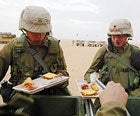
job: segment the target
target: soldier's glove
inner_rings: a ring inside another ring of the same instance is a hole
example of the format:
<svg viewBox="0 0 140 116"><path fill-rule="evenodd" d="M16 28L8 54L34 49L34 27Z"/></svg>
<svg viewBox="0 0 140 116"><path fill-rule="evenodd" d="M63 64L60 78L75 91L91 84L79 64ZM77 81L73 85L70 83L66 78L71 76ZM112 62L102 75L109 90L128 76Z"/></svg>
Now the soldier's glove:
<svg viewBox="0 0 140 116"><path fill-rule="evenodd" d="M0 93L3 99L3 102L7 103L10 99L10 95L12 92L12 84L11 84L7 81L4 80L1 84Z"/></svg>

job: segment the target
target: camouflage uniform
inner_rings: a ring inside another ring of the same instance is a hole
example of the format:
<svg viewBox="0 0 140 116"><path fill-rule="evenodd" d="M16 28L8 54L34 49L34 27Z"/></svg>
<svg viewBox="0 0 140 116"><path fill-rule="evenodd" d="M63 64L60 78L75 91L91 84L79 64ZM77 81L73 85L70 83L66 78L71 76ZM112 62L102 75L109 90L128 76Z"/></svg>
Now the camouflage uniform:
<svg viewBox="0 0 140 116"><path fill-rule="evenodd" d="M90 74L94 72L98 71L99 75L99 79L105 84L109 81L112 80L115 82L120 83L125 88L127 92L133 96L140 96L139 83L139 77L129 68L123 64L111 55L110 54L108 51L110 51L108 48L108 46L102 46L104 47L100 48L98 52L97 52L91 65L85 74L84 77L87 82L90 82ZM128 36L129 37L133 35L132 32L131 26L129 22L125 20L117 20L112 23L109 30L108 35L116 35L127 34ZM127 43L123 46L122 46L120 50L117 50L114 45L113 47L114 47L113 53L114 53L120 57L125 62L130 65L130 59L132 52L139 51L140 49L136 46L130 44L126 42ZM99 63L103 62L102 63L102 65L100 68ZM135 88L137 90L134 92ZM124 29L123 27L124 25ZM135 86L136 85L138 86Z"/></svg>
<svg viewBox="0 0 140 116"><path fill-rule="evenodd" d="M106 46L103 46L103 47L99 49L99 50L96 54L94 59L90 67L86 73L85 75L85 79L89 82L90 82L90 78L89 78L91 73L96 72L98 68L98 63L100 62L102 54L103 55L104 55L104 64L102 68L101 68L99 72L100 76L100 78L103 78L103 76L109 76L109 80L113 80L115 82L121 83L122 86L126 89L128 89L129 88L131 83L129 77L130 76L132 75L128 73L133 73L129 68L125 66L120 62L109 54L106 50ZM130 59L129 59L131 55L131 49L135 49L137 52L138 48L137 47L133 48L135 47L132 48L132 45L131 45L127 43L125 46L123 46L124 51L122 52L117 52L116 50L116 54L120 56L124 61L130 64ZM105 55L103 54L105 53Z"/></svg>
<svg viewBox="0 0 140 116"><path fill-rule="evenodd" d="M105 105L98 109L97 114L96 112L96 116L127 116L126 112L125 107L124 107L121 105L116 103L110 102L108 103L105 104Z"/></svg>
<svg viewBox="0 0 140 116"><path fill-rule="evenodd" d="M41 75L48 72L57 73L55 74L61 73L65 76L69 76L68 71L67 73L66 65L62 49L59 43L60 41L51 36L50 37L51 32L50 15L48 11L42 7L34 6L28 6L22 11L20 20L19 25L19 29L24 33L18 38L16 38L4 46L2 50L0 52L0 79L1 81L4 77L10 65L11 71L11 76L9 81L11 82L13 86L20 84L28 77L30 77L33 79L37 78ZM59 95L69 95L69 93L66 87L68 86L68 81L56 86L48 89L38 94ZM24 32L28 31L32 33L40 34L45 33L46 35L41 44L37 45L28 44L30 40ZM28 52L27 46L30 48L34 49L37 54L42 58L48 69L48 71L44 72L43 68L33 56L32 54ZM25 45L26 42L26 47ZM13 95L14 91L12 94Z"/></svg>
<svg viewBox="0 0 140 116"><path fill-rule="evenodd" d="M16 59L17 56L18 58L18 54L16 52L15 48L19 43L18 44L18 39L14 39L6 45L4 47L0 52L0 72L0 79L2 80L6 73L9 66L10 64L11 66L11 70L12 68L11 75L16 75L13 73L22 73L19 75L24 75L25 77L28 76L32 76L30 77L36 76L33 78L36 78L40 75L33 75L36 71L42 71L42 68L39 63L35 60L31 54L27 52L23 45L20 46L22 50L20 54L19 52L20 58L21 59ZM51 51L50 52L51 46L48 44L52 41L46 38L41 45L37 46L36 51L44 60L44 61L48 67L49 71L50 72L57 73L55 74L61 73L66 76L68 76L68 73L67 73L65 60L63 54L63 52L58 41L58 48L51 48L55 50ZM18 64L19 72L14 72L15 61L19 61L16 63ZM29 46L32 48L35 46ZM13 78L9 79L12 80L12 79ZM51 38L53 38L52 36ZM57 41L56 39L55 41ZM21 42L20 44L22 44ZM43 72L39 72L41 73Z"/></svg>

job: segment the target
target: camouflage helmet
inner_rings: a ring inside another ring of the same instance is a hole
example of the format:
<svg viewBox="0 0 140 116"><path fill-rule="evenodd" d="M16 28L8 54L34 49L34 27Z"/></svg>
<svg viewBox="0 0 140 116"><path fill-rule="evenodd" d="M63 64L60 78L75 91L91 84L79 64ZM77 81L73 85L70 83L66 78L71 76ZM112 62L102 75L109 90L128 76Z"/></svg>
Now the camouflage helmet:
<svg viewBox="0 0 140 116"><path fill-rule="evenodd" d="M37 6L28 6L22 11L19 23L19 30L26 30L31 32L42 33L51 32L51 25L50 23L51 17L49 13L45 8Z"/></svg>
<svg viewBox="0 0 140 116"><path fill-rule="evenodd" d="M109 35L107 36L115 35L119 35L126 34L129 36L127 37L132 37L133 35L133 31L131 25L131 24L128 20L124 19L117 19L113 21L112 21L110 25L109 30L107 34Z"/></svg>

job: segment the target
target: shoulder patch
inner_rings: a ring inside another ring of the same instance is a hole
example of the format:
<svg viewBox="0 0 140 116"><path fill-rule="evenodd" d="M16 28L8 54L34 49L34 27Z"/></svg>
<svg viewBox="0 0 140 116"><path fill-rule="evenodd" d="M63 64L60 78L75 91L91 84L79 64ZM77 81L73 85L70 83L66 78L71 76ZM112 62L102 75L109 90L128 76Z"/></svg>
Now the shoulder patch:
<svg viewBox="0 0 140 116"><path fill-rule="evenodd" d="M17 38L17 40L14 44L13 49L14 47L15 52L19 53L24 51L25 49L23 42L20 41L21 38Z"/></svg>
<svg viewBox="0 0 140 116"><path fill-rule="evenodd" d="M134 45L130 45L131 47L131 52L133 52L140 51L140 48L138 46Z"/></svg>

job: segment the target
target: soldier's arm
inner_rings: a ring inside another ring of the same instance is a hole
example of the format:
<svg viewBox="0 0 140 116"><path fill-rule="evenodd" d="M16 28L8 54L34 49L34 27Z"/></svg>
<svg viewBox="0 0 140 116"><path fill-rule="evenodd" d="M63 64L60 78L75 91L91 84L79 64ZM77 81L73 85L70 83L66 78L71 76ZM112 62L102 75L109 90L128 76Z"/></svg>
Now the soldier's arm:
<svg viewBox="0 0 140 116"><path fill-rule="evenodd" d="M59 46L60 50L58 56L58 61L59 59L58 64L59 64L58 67L57 72L60 73L61 73L66 76L70 76L69 75L67 71L67 67L66 64L65 59L62 48L60 47L62 46Z"/></svg>
<svg viewBox="0 0 140 116"><path fill-rule="evenodd" d="M6 59L3 59L0 55L0 81L3 79L6 74L6 73L8 69L8 67L4 64L7 64L5 60Z"/></svg>
<svg viewBox="0 0 140 116"><path fill-rule="evenodd" d="M105 104L100 108L99 108L96 114L96 116L127 116L126 112L125 107L120 104L114 102L110 102Z"/></svg>
<svg viewBox="0 0 140 116"><path fill-rule="evenodd" d="M127 116L126 108L125 107L127 103L128 95L125 91L125 89L121 86L122 85L118 83L114 83L113 81L109 81L111 82L108 82L106 88L102 91L99 93L99 97L101 106L102 107L98 109L96 116Z"/></svg>
<svg viewBox="0 0 140 116"><path fill-rule="evenodd" d="M12 41L8 43L1 49L0 54L0 81L3 79L7 72L10 64L11 63L12 55L12 49L14 41L13 39Z"/></svg>
<svg viewBox="0 0 140 116"><path fill-rule="evenodd" d="M101 58L104 54L106 50L106 46L104 46L100 48L95 55L93 60L89 68L86 72L84 76L84 79L88 82L90 82L90 74L94 72L96 72L99 67L98 68L98 64L101 60Z"/></svg>

